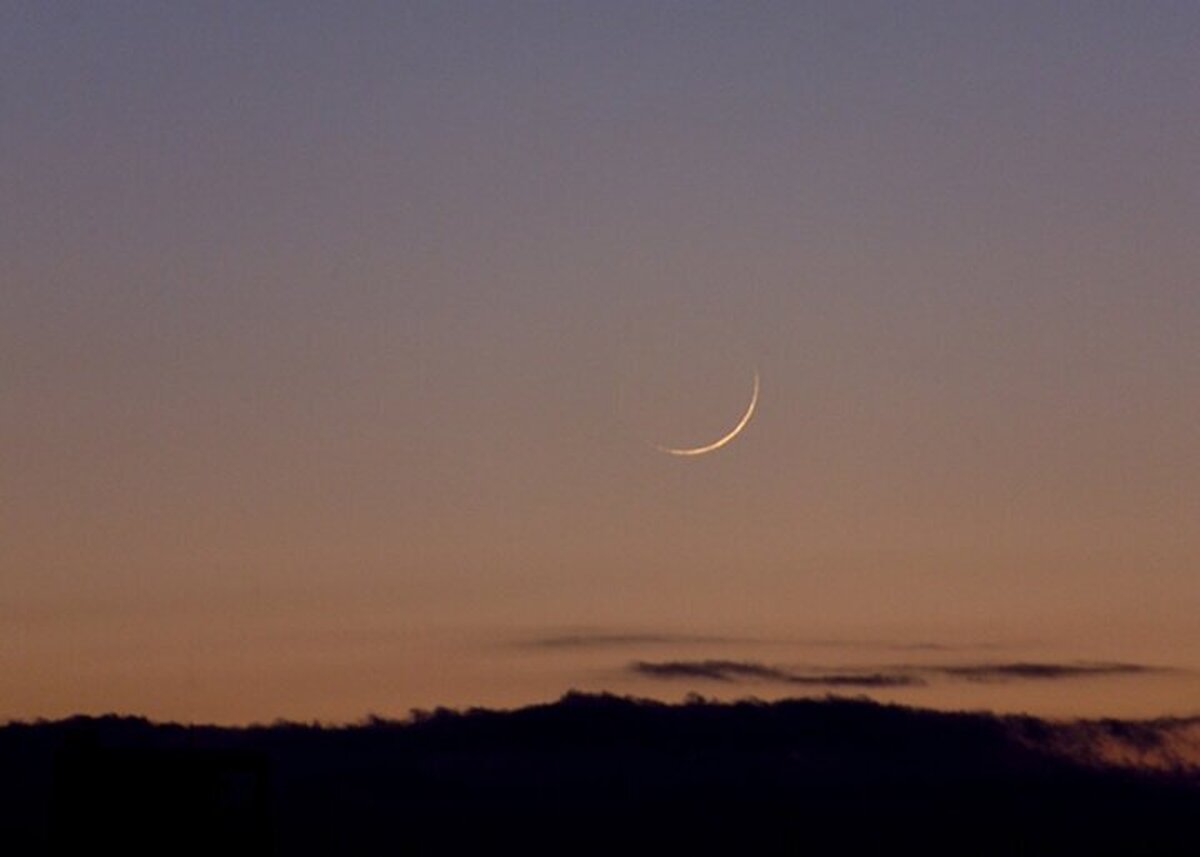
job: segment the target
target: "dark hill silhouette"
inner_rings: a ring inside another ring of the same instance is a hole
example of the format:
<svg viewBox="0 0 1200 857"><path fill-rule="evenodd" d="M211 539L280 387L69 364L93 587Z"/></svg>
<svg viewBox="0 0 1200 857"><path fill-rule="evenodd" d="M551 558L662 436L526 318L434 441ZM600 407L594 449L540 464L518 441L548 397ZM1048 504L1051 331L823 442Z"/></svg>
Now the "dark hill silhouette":
<svg viewBox="0 0 1200 857"><path fill-rule="evenodd" d="M780 854L1195 854L1200 852L1200 784L1193 773L1108 768L1051 752L1059 727L1031 718L932 712L851 700L665 704L601 695L569 694L556 703L517 710L418 713L405 722L376 720L341 728L284 724L243 729L155 724L139 718L107 717L8 725L0 730L0 853L251 854L665 853Z"/></svg>

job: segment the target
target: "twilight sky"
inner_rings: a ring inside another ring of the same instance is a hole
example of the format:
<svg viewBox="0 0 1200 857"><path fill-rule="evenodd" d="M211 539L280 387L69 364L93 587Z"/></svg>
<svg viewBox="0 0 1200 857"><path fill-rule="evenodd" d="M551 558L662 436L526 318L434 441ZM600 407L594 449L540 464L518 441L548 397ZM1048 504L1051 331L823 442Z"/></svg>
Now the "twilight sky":
<svg viewBox="0 0 1200 857"><path fill-rule="evenodd" d="M683 684L634 662L727 659L800 669L881 669L937 661L920 686L870 695L938 706L980 705L1054 713L1187 713L1200 693L1200 368L1200 6L1192 2L302 4L8 3L0 14L0 719L117 710L190 720L341 719L439 704L518 704L579 687L668 696L729 681ZM1028 662L1121 662L1176 670L1051 677L1016 670L987 682L957 668ZM680 460L652 447L706 443L726 432L745 408L756 369L762 382L757 414L740 437L713 455ZM796 687L739 683L730 692L795 693Z"/></svg>

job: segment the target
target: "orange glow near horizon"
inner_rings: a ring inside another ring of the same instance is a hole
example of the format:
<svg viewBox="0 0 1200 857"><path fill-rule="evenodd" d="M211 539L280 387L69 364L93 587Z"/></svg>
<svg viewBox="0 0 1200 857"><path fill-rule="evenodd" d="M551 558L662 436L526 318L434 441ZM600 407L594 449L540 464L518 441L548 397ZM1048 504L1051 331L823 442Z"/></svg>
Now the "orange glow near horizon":
<svg viewBox="0 0 1200 857"><path fill-rule="evenodd" d="M1197 168L1200 9L907 10L869 3L813 9L429 7L346 13L207 8L28 10L0 14L0 152L7 167L0 249L0 719L117 711L184 720L347 719L439 705L519 705L577 688L663 697L844 692L920 705L1091 715L1196 714L1200 600L1200 348L1200 189ZM632 661L736 660L785 671L997 663L1131 663L1145 672L969 682L931 671L909 686L834 688L758 678L665 678L631 672ZM633 642L537 648L513 642L576 633ZM689 466L652 448L657 439L695 439L688 455L720 449ZM754 396L731 433L728 427L754 367Z"/></svg>

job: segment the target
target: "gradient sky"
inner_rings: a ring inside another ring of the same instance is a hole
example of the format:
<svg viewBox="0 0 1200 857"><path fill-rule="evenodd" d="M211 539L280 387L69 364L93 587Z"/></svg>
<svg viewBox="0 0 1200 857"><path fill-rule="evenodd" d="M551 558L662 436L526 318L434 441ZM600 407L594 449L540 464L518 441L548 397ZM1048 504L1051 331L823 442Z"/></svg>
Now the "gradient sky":
<svg viewBox="0 0 1200 857"><path fill-rule="evenodd" d="M936 642L967 657L1109 659L1200 670L1200 7L1195 2L298 4L3 3L0 17L0 718L117 710L192 720L342 718L437 704L515 704L587 685L656 694L654 685L618 677L630 648L547 655L513 642L568 631L702 636L706 655L725 655L719 640ZM1017 682L984 703L1043 711L1123 711L1134 689L1098 690L1087 705ZM758 412L741 437L713 455L682 461L652 447L708 442L726 431L744 409L756 368L763 380ZM1153 697L1162 710L1196 709L1200 683ZM838 664L848 654L800 647L767 659ZM972 702L951 686L910 700L943 706Z"/></svg>

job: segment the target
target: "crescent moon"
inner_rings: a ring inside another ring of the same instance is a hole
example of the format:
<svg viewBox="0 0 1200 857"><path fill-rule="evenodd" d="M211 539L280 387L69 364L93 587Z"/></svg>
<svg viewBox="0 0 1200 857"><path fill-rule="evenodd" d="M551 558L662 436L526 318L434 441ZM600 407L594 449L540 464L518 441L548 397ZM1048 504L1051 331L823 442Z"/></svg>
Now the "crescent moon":
<svg viewBox="0 0 1200 857"><path fill-rule="evenodd" d="M756 369L754 373L752 395L747 409L735 426L726 434L712 443L702 446L686 448L678 448L659 445L655 445L655 448L662 452L677 456L697 456L706 454L717 450L729 443L740 434L749 422L756 408L760 389L760 379Z"/></svg>

